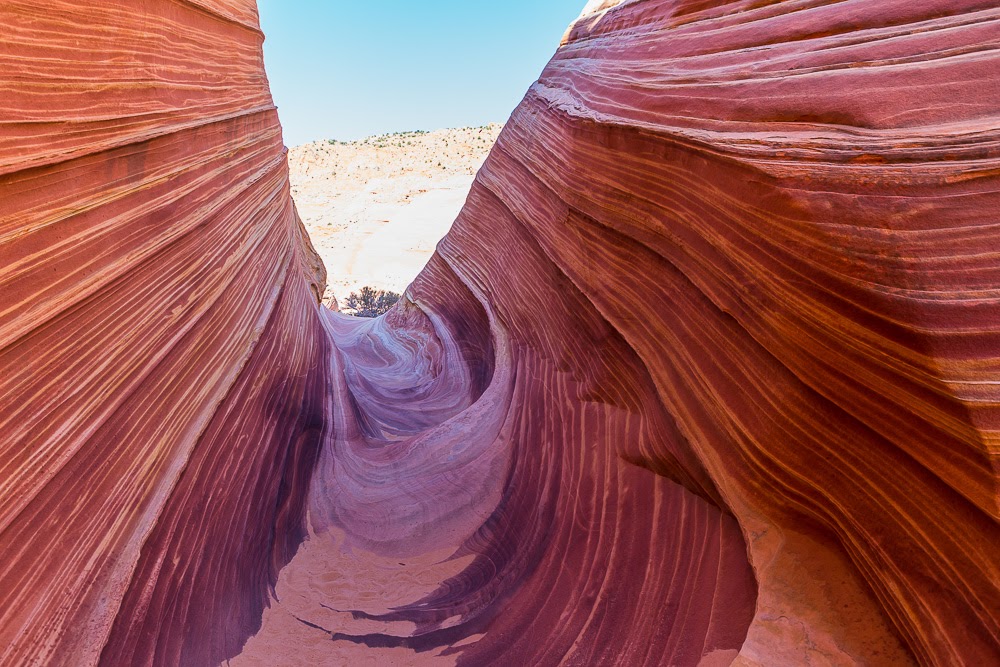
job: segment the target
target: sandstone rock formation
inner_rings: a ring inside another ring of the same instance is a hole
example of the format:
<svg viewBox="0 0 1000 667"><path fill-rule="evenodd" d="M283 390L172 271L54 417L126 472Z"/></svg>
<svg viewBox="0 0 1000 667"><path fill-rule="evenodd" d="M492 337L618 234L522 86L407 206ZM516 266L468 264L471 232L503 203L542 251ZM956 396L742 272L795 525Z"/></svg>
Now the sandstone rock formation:
<svg viewBox="0 0 1000 667"><path fill-rule="evenodd" d="M454 228L398 308L378 321L353 321L317 305L325 278L291 204L285 155L262 64L256 9L250 0L13 0L0 8L0 453L0 665L39 665L388 664L620 665L997 664L1000 660L1000 537L998 501L1000 110L1000 8L985 0L641 0L592 2L505 129Z"/></svg>

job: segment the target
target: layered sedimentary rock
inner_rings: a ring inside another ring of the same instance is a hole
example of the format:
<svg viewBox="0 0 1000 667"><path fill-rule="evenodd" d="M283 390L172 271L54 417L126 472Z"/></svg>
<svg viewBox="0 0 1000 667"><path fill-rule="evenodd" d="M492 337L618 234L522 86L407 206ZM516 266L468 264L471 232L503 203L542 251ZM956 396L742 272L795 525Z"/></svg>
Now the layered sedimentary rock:
<svg viewBox="0 0 1000 667"><path fill-rule="evenodd" d="M396 310L373 322L347 318L317 305L325 278L292 206L280 131L263 70L255 6L248 0L86 1L0 4L0 465L0 663L57 665L370 664L979 665L1000 663L1000 536L998 500L1000 109L1000 12L992 1L643 1L591 3L506 127L452 230Z"/></svg>

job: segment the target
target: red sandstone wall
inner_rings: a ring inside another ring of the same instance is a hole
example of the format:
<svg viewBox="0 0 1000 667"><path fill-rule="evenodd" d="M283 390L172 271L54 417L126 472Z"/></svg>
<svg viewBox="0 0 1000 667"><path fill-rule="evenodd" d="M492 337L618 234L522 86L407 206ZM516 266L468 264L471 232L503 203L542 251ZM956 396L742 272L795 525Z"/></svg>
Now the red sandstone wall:
<svg viewBox="0 0 1000 667"><path fill-rule="evenodd" d="M359 322L319 308L316 295L324 278L291 206L280 133L262 65L255 7L248 1L95 2L0 4L0 430L0 664L76 665L346 664L619 664L623 665L990 664L1000 662L1000 545L997 450L1000 269L995 212L1000 206L1000 11L992 1L642 1L592 3L510 121L452 231L398 308L378 322Z"/></svg>
<svg viewBox="0 0 1000 667"><path fill-rule="evenodd" d="M315 298L305 271L308 260L290 200L281 134L263 71L255 3L247 2L3 2L0 14L0 339L0 664L88 665L103 657L103 664L211 664L239 650L245 636L258 626L269 582L295 550L302 535L303 500L324 427L327 339L321 332Z"/></svg>

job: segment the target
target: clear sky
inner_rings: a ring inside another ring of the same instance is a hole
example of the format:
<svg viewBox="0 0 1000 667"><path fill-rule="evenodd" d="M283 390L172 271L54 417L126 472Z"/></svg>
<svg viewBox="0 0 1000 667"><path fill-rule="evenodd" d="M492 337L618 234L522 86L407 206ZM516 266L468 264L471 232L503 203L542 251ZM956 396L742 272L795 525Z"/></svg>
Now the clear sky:
<svg viewBox="0 0 1000 667"><path fill-rule="evenodd" d="M583 0L361 0L259 0L266 66L287 145L292 146L319 139L348 140L386 132L468 126L505 121L556 50L566 28L587 3Z"/></svg>

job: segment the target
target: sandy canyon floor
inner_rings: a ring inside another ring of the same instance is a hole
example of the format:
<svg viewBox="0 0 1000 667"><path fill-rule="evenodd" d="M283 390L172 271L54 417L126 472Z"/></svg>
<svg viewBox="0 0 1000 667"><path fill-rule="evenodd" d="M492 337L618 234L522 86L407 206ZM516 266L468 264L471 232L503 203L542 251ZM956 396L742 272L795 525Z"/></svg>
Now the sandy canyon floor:
<svg viewBox="0 0 1000 667"><path fill-rule="evenodd" d="M503 125L493 123L487 126L382 135L351 142L323 140L289 149L292 191L300 215L328 271L327 302L334 296L342 303L349 293L365 285L401 293L430 258L438 241L446 234L465 201L475 175L494 144Z"/></svg>

